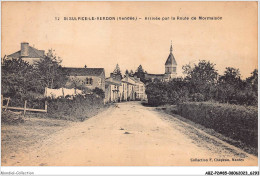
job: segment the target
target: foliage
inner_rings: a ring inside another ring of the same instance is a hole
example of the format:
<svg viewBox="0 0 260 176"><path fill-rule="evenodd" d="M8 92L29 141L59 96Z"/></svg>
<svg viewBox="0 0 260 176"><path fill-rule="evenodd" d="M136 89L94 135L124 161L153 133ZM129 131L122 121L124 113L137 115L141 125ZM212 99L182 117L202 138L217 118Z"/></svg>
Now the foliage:
<svg viewBox="0 0 260 176"><path fill-rule="evenodd" d="M257 141L258 137L257 133L258 125L258 111L256 107L248 107L237 105L224 104L220 103L206 102L186 102L177 105L178 112L181 116L191 120L204 126L213 129L218 132L224 135L232 138L236 140L239 140L253 147L257 147Z"/></svg>
<svg viewBox="0 0 260 176"><path fill-rule="evenodd" d="M50 49L46 56L38 61L35 64L37 68L36 73L38 78L41 82L41 85L44 87L55 88L59 88L64 86L67 80L65 73L63 73L62 68L60 64L62 61L61 59L54 54L54 50Z"/></svg>
<svg viewBox="0 0 260 176"><path fill-rule="evenodd" d="M227 67L223 75L219 76L215 68L215 64L211 63L208 61L203 60L193 66L189 65L182 66L186 77L183 79L174 79L169 82L162 82L156 79L152 82L146 82L146 93L148 98L148 102L152 105L158 106L164 104L178 104L179 102L190 101L194 101L199 102L203 101L212 100L217 101L223 103L238 104L243 105L254 105L254 106L258 104L258 71L257 69L252 72L250 77L243 81L240 77L240 72L237 68Z"/></svg>
<svg viewBox="0 0 260 176"><path fill-rule="evenodd" d="M111 73L114 78L119 80L120 79L121 80L123 78L121 72L119 65L117 64L115 69L114 69L113 73Z"/></svg>
<svg viewBox="0 0 260 176"><path fill-rule="evenodd" d="M91 91L93 92L93 93L97 95L101 98L104 99L105 97L105 92L101 89L97 87Z"/></svg>
<svg viewBox="0 0 260 176"><path fill-rule="evenodd" d="M158 80L154 82L152 82L146 85L146 93L148 97L148 104L156 106L166 104L177 104L188 100L188 91L187 84L184 80L180 79L174 79L169 82L161 82Z"/></svg>
<svg viewBox="0 0 260 176"><path fill-rule="evenodd" d="M145 73L146 73L143 68L142 65L139 65L135 73L134 72L134 77L135 75L138 79L139 77L141 82L142 81L144 83L146 83L145 77Z"/></svg>
<svg viewBox="0 0 260 176"><path fill-rule="evenodd" d="M134 76L134 74L133 70L130 70L129 75L130 76Z"/></svg>
<svg viewBox="0 0 260 176"><path fill-rule="evenodd" d="M218 75L217 71L215 68L215 64L209 62L209 61L201 60L197 65L195 64L193 68L191 65L187 65L183 66L184 74L186 74L186 78L185 78L189 83L189 91L191 94L195 93L199 93L203 95L205 99L205 100L209 100L213 98L214 98L214 93L216 90L216 86Z"/></svg>
<svg viewBox="0 0 260 176"><path fill-rule="evenodd" d="M49 51L45 57L36 62L36 64L32 66L27 62L20 58L18 59L3 59L2 68L2 83L1 87L2 89L2 93L4 96L18 99L23 100L34 95L34 98L37 98L44 93L45 87L55 88L59 88L63 86L67 80L67 76L63 73L60 65L61 61L53 52L53 50L49 50Z"/></svg>
<svg viewBox="0 0 260 176"><path fill-rule="evenodd" d="M21 59L14 59L8 60L4 59L3 61L2 68L2 81L1 83L2 93L4 96L13 97L22 97L27 96L32 92L40 93L44 91L44 87L41 86L40 82L35 75L35 71L36 69Z"/></svg>
<svg viewBox="0 0 260 176"><path fill-rule="evenodd" d="M84 95L78 95L74 97L63 98L57 99L48 99L48 113L51 117L55 118L62 119L77 121L81 120L81 121L85 120L85 119L95 115L103 108L104 108L103 101L101 98L93 94L91 94L83 96Z"/></svg>
<svg viewBox="0 0 260 176"><path fill-rule="evenodd" d="M257 75L254 75L254 72L258 73L256 72L258 71L254 71L252 76L245 81L241 80L240 75L239 69L231 68L232 67L227 67L225 73L224 71L224 75L219 77L217 89L216 98L219 102L236 104L253 105L257 105L257 92L254 91L254 86L257 85L257 81L255 82ZM248 80L252 80L252 82L250 81Z"/></svg>

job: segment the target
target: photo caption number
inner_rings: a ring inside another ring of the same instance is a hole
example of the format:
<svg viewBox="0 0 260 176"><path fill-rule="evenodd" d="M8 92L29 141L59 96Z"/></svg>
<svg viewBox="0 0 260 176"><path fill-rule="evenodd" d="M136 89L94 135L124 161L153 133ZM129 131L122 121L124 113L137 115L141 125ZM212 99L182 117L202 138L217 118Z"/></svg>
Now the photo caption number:
<svg viewBox="0 0 260 176"><path fill-rule="evenodd" d="M208 171L204 174L207 175L259 175L259 171L252 171L248 173L247 171Z"/></svg>
<svg viewBox="0 0 260 176"><path fill-rule="evenodd" d="M60 17L55 17L55 20L58 21L60 20Z"/></svg>

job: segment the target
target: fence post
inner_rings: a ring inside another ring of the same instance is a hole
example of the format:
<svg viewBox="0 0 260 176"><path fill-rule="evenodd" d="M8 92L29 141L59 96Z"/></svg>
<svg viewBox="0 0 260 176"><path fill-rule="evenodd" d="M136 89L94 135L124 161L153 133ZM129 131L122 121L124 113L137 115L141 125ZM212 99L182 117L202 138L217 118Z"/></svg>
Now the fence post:
<svg viewBox="0 0 260 176"><path fill-rule="evenodd" d="M45 101L45 110L47 114L47 101Z"/></svg>
<svg viewBox="0 0 260 176"><path fill-rule="evenodd" d="M26 110L27 100L25 100L24 109L24 116L26 112Z"/></svg>
<svg viewBox="0 0 260 176"><path fill-rule="evenodd" d="M7 102L5 110L6 112L9 104L10 98L11 97L7 98Z"/></svg>

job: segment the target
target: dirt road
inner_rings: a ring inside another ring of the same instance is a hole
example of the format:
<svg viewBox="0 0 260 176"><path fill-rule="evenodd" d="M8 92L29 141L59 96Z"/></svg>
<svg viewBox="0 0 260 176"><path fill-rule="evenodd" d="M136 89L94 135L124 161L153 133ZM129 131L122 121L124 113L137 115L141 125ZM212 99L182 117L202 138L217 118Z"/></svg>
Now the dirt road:
<svg viewBox="0 0 260 176"><path fill-rule="evenodd" d="M81 123L74 124L69 127L54 134L33 146L29 147L27 152L18 153L7 161L2 165L45 166L165 166L218 165L231 165L235 166L242 165L257 165L257 157L248 154L238 149L187 124L173 117L169 121L169 115L157 111L151 107L144 107L138 102L128 102L118 104L118 107L112 107L104 112ZM231 161L235 159L240 161Z"/></svg>

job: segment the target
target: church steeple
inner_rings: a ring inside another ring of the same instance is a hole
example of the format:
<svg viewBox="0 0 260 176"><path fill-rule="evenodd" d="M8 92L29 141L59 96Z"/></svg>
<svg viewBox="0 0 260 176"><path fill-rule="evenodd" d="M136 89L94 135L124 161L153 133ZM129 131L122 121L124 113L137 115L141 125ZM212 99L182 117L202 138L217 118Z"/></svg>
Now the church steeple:
<svg viewBox="0 0 260 176"><path fill-rule="evenodd" d="M172 42L171 40L170 53L165 63L165 74L169 76L168 77L169 79L173 78L177 76L176 70L177 66L177 63L174 56L172 52L173 51Z"/></svg>
<svg viewBox="0 0 260 176"><path fill-rule="evenodd" d="M173 49L172 44L172 40L171 42L170 53L172 53Z"/></svg>

